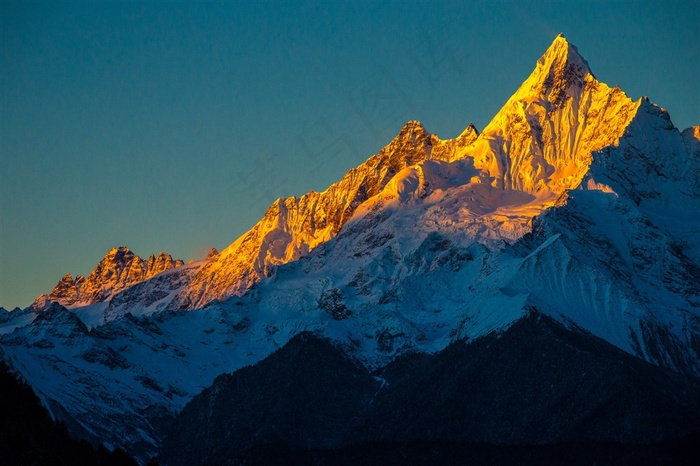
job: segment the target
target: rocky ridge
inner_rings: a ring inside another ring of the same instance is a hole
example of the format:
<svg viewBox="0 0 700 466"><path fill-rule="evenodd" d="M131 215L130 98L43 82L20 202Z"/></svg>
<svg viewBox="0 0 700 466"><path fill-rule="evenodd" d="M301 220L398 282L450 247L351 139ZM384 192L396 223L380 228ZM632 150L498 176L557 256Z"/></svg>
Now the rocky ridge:
<svg viewBox="0 0 700 466"><path fill-rule="evenodd" d="M244 294L252 285L268 275L275 266L295 260L337 235L343 226L354 214L359 205L378 194L398 172L423 160L453 160L462 149L475 141L479 133L471 123L460 136L451 140L441 140L427 131L419 121L407 122L391 143L358 167L352 169L339 181L320 193L313 191L299 197L280 198L272 204L263 217L253 228L215 256L194 276L192 280L175 298L169 307L173 309L182 308L198 308L215 299L221 300L231 296Z"/></svg>
<svg viewBox="0 0 700 466"><path fill-rule="evenodd" d="M67 308L75 308L109 300L113 296L134 285L149 279L167 270L181 266L185 263L181 260L174 260L171 255L161 252L156 256L150 255L148 259L143 259L124 246L110 250L87 277L78 274L74 279L70 274L66 274L48 295L41 294L35 301L32 306L35 310L40 310L46 307L48 303L55 302Z"/></svg>

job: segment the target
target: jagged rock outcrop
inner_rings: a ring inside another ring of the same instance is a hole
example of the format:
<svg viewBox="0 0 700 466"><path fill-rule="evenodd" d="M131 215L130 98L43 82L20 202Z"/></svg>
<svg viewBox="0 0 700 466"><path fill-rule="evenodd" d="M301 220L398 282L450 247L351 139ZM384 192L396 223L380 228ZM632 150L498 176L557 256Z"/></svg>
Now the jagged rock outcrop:
<svg viewBox="0 0 700 466"><path fill-rule="evenodd" d="M110 250L87 277L78 274L74 280L70 274L65 275L48 295L42 295L32 304L35 310L43 309L49 302L55 302L69 308L83 306L110 299L114 295L136 284L149 279L167 270L184 265L183 260L174 260L171 255L161 252L156 256L152 255L145 260L136 255L126 247L118 247Z"/></svg>

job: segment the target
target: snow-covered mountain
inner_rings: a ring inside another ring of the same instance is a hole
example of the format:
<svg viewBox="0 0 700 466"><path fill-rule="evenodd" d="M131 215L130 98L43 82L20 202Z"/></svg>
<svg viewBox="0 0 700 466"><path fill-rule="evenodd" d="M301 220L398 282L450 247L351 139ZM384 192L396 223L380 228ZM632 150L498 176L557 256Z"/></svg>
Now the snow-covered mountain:
<svg viewBox="0 0 700 466"><path fill-rule="evenodd" d="M598 82L576 48L559 35L539 60L533 72L480 134L470 125L459 138L444 141L427 132L419 122L408 122L390 144L323 192L276 200L259 223L225 249L199 262L183 265L166 256L147 264L123 248L112 250L87 279L67 277L32 310L16 311L2 321L1 355L26 378L50 410L81 435L123 447L144 459L158 450L171 419L218 375L258 362L304 330L324 335L368 369L381 368L409 350L436 353L455 341L471 341L506 329L535 312L573 330L604 340L631 355L695 380L700 377L700 222L700 126L678 132L665 111L645 98L632 101L620 90Z"/></svg>
<svg viewBox="0 0 700 466"><path fill-rule="evenodd" d="M389 145L321 193L311 192L299 197L281 198L273 203L258 224L201 267L166 304L169 309L191 309L201 307L214 299L220 300L245 293L252 285L270 274L272 267L295 260L337 235L361 204L378 195L374 202L381 202L388 197L427 196L427 188L432 193L460 186L462 194L457 212L438 212L437 222L457 224L470 229L469 237L492 244L502 239L514 240L528 232L530 218L553 204L565 190L577 188L589 171L593 152L613 144L625 131L641 103L632 101L618 88L612 89L596 80L585 61L561 35L537 62L537 67L479 136L472 124L456 139L442 141L415 121L407 123ZM75 302L83 305L106 300L118 292L143 280L141 273L136 280L126 273L125 286L110 287L99 283L86 287L88 296ZM73 289L81 285L81 276L74 281L67 275L48 298L40 297L40 303L48 300L74 307ZM600 183L596 189L607 189ZM394 176L408 168L400 177ZM101 288L109 292L95 292Z"/></svg>
<svg viewBox="0 0 700 466"><path fill-rule="evenodd" d="M252 285L268 275L274 266L296 260L321 244L336 236L343 226L354 214L359 205L378 194L398 172L423 160L450 160L477 138L477 130L470 124L458 138L444 141L426 131L418 121L411 121L405 125L391 143L358 167L351 170L339 181L320 193L312 191L300 197L281 198L275 201L256 225L201 268L197 273L178 294L170 305L171 309L183 308L190 309L200 307L215 299L221 300L231 296L244 294Z"/></svg>

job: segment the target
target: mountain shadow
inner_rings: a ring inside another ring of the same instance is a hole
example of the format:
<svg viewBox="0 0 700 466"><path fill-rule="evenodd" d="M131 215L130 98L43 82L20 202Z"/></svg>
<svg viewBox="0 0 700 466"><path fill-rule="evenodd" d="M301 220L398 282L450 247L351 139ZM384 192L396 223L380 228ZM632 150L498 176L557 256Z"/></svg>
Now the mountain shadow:
<svg viewBox="0 0 700 466"><path fill-rule="evenodd" d="M69 435L65 424L54 422L48 412L41 404L39 399L25 381L18 377L4 361L0 361L0 403L0 457L2 464L18 466L90 465L111 466L137 466L136 462L120 449L109 451L103 445L96 449L85 440L77 440Z"/></svg>
<svg viewBox="0 0 700 466"><path fill-rule="evenodd" d="M583 331L565 326L534 311L504 330L469 342L456 342L437 354L406 354L373 374L361 367L329 341L308 333L293 338L287 345L260 363L220 377L185 407L163 445L159 458L164 465L205 464L259 464L288 463L329 464L333 461L376 463L383 459L392 464L406 456L415 464L441 454L449 465L469 458L468 451L487 462L505 463L525 451L534 462L571 458L616 459L672 454L693 444L688 438L700 438L700 384L696 381L647 363Z"/></svg>
<svg viewBox="0 0 700 466"><path fill-rule="evenodd" d="M356 423L380 385L365 369L356 364L328 341L309 333L301 333L289 341L284 347L257 364L217 378L212 385L194 398L176 419L171 434L163 442L161 463L174 465L219 464L257 445L271 443L330 448L342 443L348 434L347 429Z"/></svg>

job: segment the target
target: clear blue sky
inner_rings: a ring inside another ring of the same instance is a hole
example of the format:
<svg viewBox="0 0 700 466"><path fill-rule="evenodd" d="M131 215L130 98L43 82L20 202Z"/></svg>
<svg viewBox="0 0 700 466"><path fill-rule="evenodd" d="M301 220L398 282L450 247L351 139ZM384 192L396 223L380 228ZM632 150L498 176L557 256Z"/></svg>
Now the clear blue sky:
<svg viewBox="0 0 700 466"><path fill-rule="evenodd" d="M634 99L644 95L667 109L678 128L700 124L700 22L698 2L415 2L255 2L199 4L149 3L0 3L2 52L0 68L0 307L28 306L40 292L49 292L64 273L87 275L109 248L125 244L142 257L162 250L185 260L202 257L210 247L224 248L255 223L274 199L323 189L390 141L406 120L417 119L442 138L457 136L471 121L481 130L534 67L536 61L560 31L577 47L599 79L613 86L617 83Z"/></svg>

